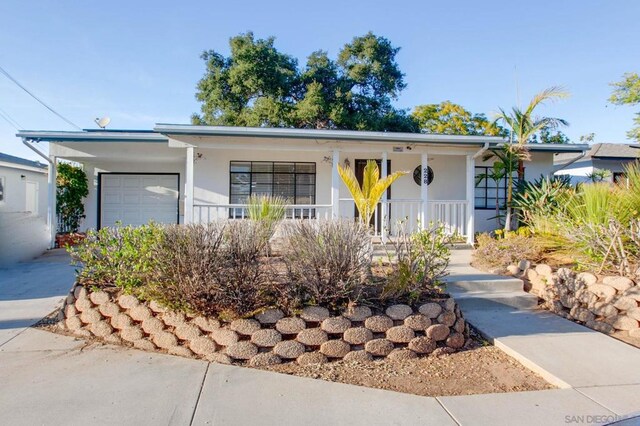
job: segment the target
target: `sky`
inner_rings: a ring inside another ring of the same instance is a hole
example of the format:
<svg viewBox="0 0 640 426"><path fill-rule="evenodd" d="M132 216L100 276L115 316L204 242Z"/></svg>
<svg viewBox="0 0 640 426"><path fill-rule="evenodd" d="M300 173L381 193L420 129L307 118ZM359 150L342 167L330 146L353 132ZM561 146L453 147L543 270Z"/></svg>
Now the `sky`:
<svg viewBox="0 0 640 426"><path fill-rule="evenodd" d="M191 114L200 110L194 90L205 69L200 53L212 49L227 55L229 37L252 30L258 38L276 37L276 48L297 58L301 67L310 53L321 48L334 58L342 46L356 36L372 31L402 49L396 57L408 85L395 104L402 108L450 100L476 113L491 115L500 108L526 104L534 94L549 86L562 85L573 94L569 99L546 105L539 114L567 119L571 125L563 131L575 142L584 134L595 133L595 142L629 142L625 136L639 107L609 105L610 83L621 79L624 72L640 72L640 0L542 0L530 1L496 0L424 1L330 0L309 2L301 0L203 1L112 1L107 2L3 0L0 4L0 66L65 117L83 128L96 128L95 117L110 116L110 129L151 129L156 122L189 123ZM15 120L23 130L74 130L46 109L0 74L0 110ZM0 117L0 152L38 160L15 136L17 130Z"/></svg>

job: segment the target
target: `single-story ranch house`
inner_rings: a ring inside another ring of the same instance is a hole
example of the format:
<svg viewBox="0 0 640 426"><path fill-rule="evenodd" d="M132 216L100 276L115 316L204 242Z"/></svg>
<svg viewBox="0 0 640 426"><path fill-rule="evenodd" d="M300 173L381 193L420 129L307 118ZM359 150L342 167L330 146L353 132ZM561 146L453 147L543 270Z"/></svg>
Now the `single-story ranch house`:
<svg viewBox="0 0 640 426"><path fill-rule="evenodd" d="M50 160L67 160L82 163L90 180L83 229L111 226L119 222L137 225L152 220L164 223L183 223L204 222L219 218L242 218L246 213L244 203L251 194L270 194L282 196L291 201L288 210L289 218L308 218L355 217L357 213L349 192L339 178L337 164L350 165L360 177L367 159L378 160L382 176L398 169L411 172L396 181L383 199L373 220L374 232L383 238L395 232L399 220L404 220L408 228L432 221L442 221L449 231L473 241L474 231L494 230L496 198L501 202L505 196L505 182L496 183L486 179L476 186L475 177L486 172L493 162L481 160L485 152L507 142L499 137L328 130L229 127L159 124L151 131L108 130L62 131L21 131L18 135L26 144L49 142ZM576 159L589 147L585 145L531 144L532 161L526 163L526 178L531 179L554 174L554 153L574 153Z"/></svg>
<svg viewBox="0 0 640 426"><path fill-rule="evenodd" d="M594 172L601 171L608 171L609 175L604 177L604 181L617 183L625 180L625 166L640 160L640 144L604 143L598 143L589 147L585 155L577 161L571 154L560 154L555 157L555 164L564 167L555 174L560 175L569 175L572 184L582 183L591 181L591 177Z"/></svg>

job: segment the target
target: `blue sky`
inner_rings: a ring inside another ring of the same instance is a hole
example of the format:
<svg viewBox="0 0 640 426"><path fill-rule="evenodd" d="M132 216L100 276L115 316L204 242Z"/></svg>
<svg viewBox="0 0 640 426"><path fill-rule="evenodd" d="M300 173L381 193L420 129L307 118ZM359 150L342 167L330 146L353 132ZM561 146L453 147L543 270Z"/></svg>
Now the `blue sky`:
<svg viewBox="0 0 640 426"><path fill-rule="evenodd" d="M205 69L199 53L210 48L227 54L229 37L251 30L259 37L275 36L277 48L298 58L302 66L310 52L322 48L334 57L343 44L370 30L402 48L397 58L409 84L396 104L401 107L451 100L472 111L490 115L499 108L526 102L536 92L552 85L562 85L572 92L572 98L545 107L540 113L565 118L572 124L565 132L574 142L583 134L594 132L598 142L624 142L636 108L608 105L609 83L619 79L624 72L640 71L640 32L637 21L640 11L640 1L635 0L439 1L278 1L104 1L100 2L3 0L0 6L0 66L69 119L84 128L94 128L93 118L108 115L112 120L110 128L151 128L155 122L189 123L190 114L200 109L194 97L196 84ZM64 123L0 75L0 107L26 129L73 130ZM14 136L16 130L0 118L0 151L36 159Z"/></svg>

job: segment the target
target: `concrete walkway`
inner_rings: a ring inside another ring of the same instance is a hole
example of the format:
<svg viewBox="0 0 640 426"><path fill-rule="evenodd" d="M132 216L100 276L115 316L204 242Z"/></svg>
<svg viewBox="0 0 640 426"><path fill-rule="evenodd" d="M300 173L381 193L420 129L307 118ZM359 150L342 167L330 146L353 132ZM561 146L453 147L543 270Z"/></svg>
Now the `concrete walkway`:
<svg viewBox="0 0 640 426"><path fill-rule="evenodd" d="M71 270L65 257L50 256L0 272L0 320L3 325L0 344L0 423L15 425L99 425L103 424L134 425L160 424L179 425L246 425L340 424L359 425L468 425L547 425L571 423L605 423L639 408L640 400L637 384L623 384L503 394L430 398L290 376L111 346L85 346L84 341L25 327L37 319L46 315L62 300L72 282ZM464 309L471 322L479 322L476 309ZM453 264L454 274L463 271Z"/></svg>

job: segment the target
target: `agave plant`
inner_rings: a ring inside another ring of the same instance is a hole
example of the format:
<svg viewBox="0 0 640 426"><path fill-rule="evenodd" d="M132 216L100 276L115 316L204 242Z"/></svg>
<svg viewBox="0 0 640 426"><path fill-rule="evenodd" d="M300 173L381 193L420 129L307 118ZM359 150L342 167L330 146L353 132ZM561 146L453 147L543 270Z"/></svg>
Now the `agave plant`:
<svg viewBox="0 0 640 426"><path fill-rule="evenodd" d="M363 173L363 183L361 187L353 171L350 167L343 167L338 164L338 171L341 178L350 192L360 215L361 222L368 225L375 211L377 205L384 193L396 179L410 172L404 171L398 171L380 179L380 172L376 160L368 160Z"/></svg>
<svg viewBox="0 0 640 426"><path fill-rule="evenodd" d="M551 216L557 213L561 206L561 202L564 195L572 191L569 176L560 176L548 177L542 176L534 182L524 181L518 183L517 190L514 196L513 203L514 208L519 212L521 220L528 225L530 225L534 216Z"/></svg>

